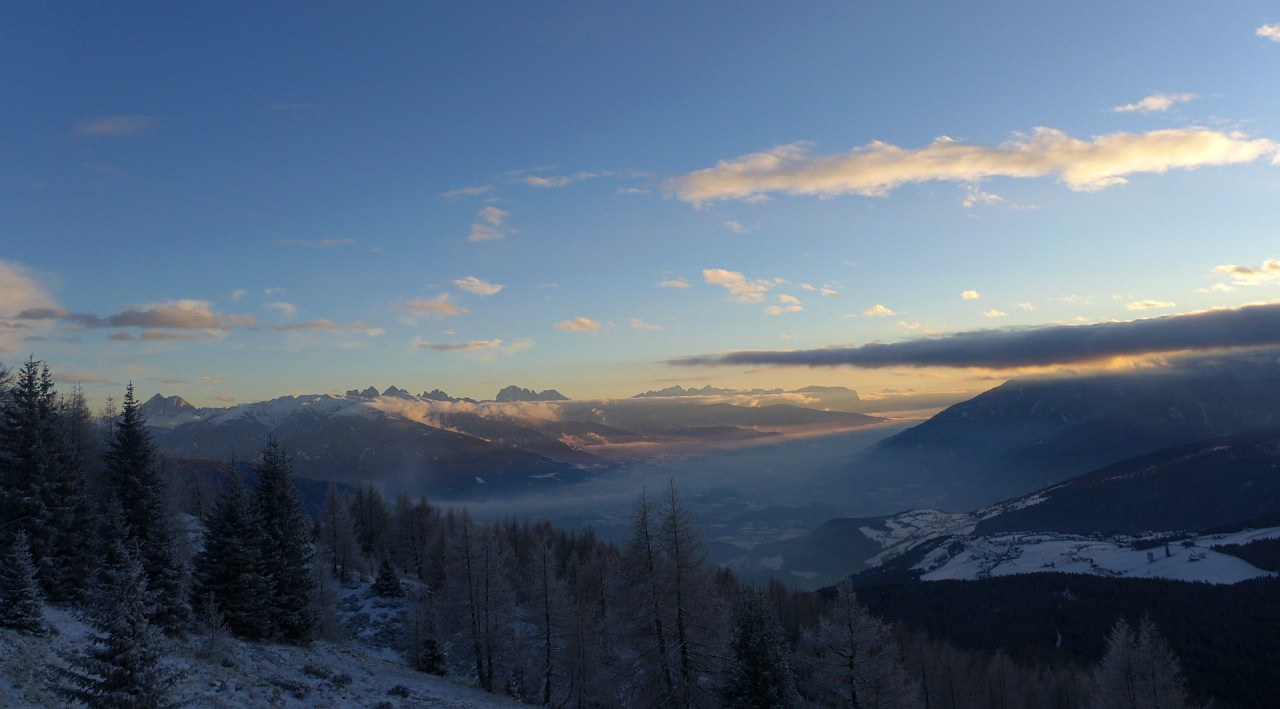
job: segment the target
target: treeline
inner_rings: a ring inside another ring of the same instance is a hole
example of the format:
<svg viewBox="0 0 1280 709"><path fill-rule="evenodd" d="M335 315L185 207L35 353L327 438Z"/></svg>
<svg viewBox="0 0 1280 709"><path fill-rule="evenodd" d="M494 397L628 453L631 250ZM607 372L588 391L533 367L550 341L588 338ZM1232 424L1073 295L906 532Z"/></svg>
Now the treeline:
<svg viewBox="0 0 1280 709"><path fill-rule="evenodd" d="M57 395L47 368L32 359L13 374L3 371L0 428L0 549L6 557L0 588L0 625L35 634L44 633L43 600L84 608L95 631L92 646L71 660L59 685L65 696L90 706L159 706L174 678L160 664L161 633L293 643L344 637L335 606L342 587L403 600L394 642L416 670L461 679L532 704L561 707L801 707L1139 706L1141 674L1107 669L1163 653L1153 626L1114 629L1106 660L1093 669L1028 669L1004 655L961 649L885 623L867 611L849 583L821 594L797 593L776 582L757 590L708 563L690 511L672 481L655 497L642 492L632 509L629 537L619 545L529 520L478 522L464 510L444 509L402 493L389 503L369 484L348 494L331 487L315 520L303 513L284 447L272 440L254 464L255 482L246 487L234 464L213 505L202 505L202 533L180 534L174 527L174 495L167 491L160 457L130 386L119 410L92 417L80 394ZM1160 707L1183 705L1176 659L1160 665ZM1138 703L1102 703L1121 683Z"/></svg>

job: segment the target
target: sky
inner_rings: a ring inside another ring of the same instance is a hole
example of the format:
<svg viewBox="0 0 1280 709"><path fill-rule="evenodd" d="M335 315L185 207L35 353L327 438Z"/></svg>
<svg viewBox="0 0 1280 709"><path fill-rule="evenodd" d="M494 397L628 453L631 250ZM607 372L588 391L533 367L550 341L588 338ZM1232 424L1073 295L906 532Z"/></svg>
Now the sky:
<svg viewBox="0 0 1280 709"><path fill-rule="evenodd" d="M472 2L0 3L0 361L12 367L32 356L49 362L62 389L78 382L92 401L122 393L125 383L211 406L377 385L489 399L506 384L560 391L573 398L621 397L674 384L745 388L847 385L869 396L982 389L1030 369L1113 365L1176 350L1259 344L1248 332L1280 319L1280 10L1272 3ZM991 356L911 355L980 339ZM1107 348L1081 352L1103 331Z"/></svg>

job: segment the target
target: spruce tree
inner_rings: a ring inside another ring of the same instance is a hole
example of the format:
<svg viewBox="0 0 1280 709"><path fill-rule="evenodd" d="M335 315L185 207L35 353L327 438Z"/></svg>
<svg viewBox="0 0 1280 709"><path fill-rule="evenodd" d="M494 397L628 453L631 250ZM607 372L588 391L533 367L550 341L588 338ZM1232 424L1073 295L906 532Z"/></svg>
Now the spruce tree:
<svg viewBox="0 0 1280 709"><path fill-rule="evenodd" d="M196 557L194 573L197 595L202 598L209 597L221 611L226 626L234 635L249 639L261 639L270 633L271 580L263 562L263 538L260 519L253 501L237 474L233 470L207 524L203 548Z"/></svg>
<svg viewBox="0 0 1280 709"><path fill-rule="evenodd" d="M24 532L19 531L12 536L0 566L0 627L10 628L29 635L44 636L48 634L49 627L44 618L42 594L36 577L36 570L31 557L28 541Z"/></svg>
<svg viewBox="0 0 1280 709"><path fill-rule="evenodd" d="M740 595L735 611L731 645L731 659L722 696L726 706L747 709L789 708L797 706L799 702L788 650L781 626L773 609L758 591L747 589Z"/></svg>
<svg viewBox="0 0 1280 709"><path fill-rule="evenodd" d="M292 476L292 466L278 441L272 436L264 450L261 462L254 468L259 478L255 493L257 512L262 525L262 559L270 580L270 600L272 637L289 642L306 642L312 638L317 620L312 600L315 593L315 582L310 569L313 553L310 540L312 527L303 511Z"/></svg>
<svg viewBox="0 0 1280 709"><path fill-rule="evenodd" d="M108 443L104 458L106 478L112 493L122 509L129 539L138 545L155 600L151 620L168 633L179 633L188 625L191 615L188 599L187 572L178 555L176 541L165 508L164 484L159 471L159 453L147 430L141 408L134 395L133 385L128 384L121 413Z"/></svg>
<svg viewBox="0 0 1280 709"><path fill-rule="evenodd" d="M169 699L169 691L179 675L160 665L163 638L149 620L151 613L145 571L136 551L125 548L123 541L117 540L112 556L121 560L122 564L106 571L106 581L97 592L87 619L94 632L90 635L91 647L67 658L71 667L60 672L67 682L57 688L68 699L96 708L115 709L157 709L176 705Z"/></svg>
<svg viewBox="0 0 1280 709"><path fill-rule="evenodd" d="M404 597L405 593L398 574L389 558L384 556L380 564L377 577L371 588L376 595L387 598L399 598Z"/></svg>

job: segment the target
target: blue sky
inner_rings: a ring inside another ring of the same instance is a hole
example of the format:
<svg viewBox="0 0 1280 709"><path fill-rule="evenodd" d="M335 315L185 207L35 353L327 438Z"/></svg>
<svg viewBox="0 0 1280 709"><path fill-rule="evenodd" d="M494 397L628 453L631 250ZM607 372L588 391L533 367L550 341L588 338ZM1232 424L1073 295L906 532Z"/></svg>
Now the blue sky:
<svg viewBox="0 0 1280 709"><path fill-rule="evenodd" d="M669 359L742 350L812 349L910 340L968 331L1124 321L1277 300L1280 283L1280 14L1271 3L504 3L455 3L7 3L0 17L0 359L12 366L32 353L96 399L134 384L208 405L377 384L487 398L506 384L558 389L573 397L622 396L674 383L748 387L838 383L865 391L980 388L1016 372L966 368L673 367Z"/></svg>

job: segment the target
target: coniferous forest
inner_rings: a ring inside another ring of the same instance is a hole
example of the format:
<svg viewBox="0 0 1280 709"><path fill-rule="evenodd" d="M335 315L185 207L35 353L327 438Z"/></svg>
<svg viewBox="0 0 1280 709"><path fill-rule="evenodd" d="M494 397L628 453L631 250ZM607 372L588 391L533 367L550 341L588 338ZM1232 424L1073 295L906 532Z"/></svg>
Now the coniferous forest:
<svg viewBox="0 0 1280 709"><path fill-rule="evenodd" d="M49 369L34 357L13 370L4 369L0 447L0 624L9 632L40 637L52 631L46 609L70 609L92 629L83 646L41 671L51 689L67 702L94 707L168 707L183 670L165 659L172 642L246 641L293 646L349 642L353 630L339 621L340 603L353 592L382 599L397 616L378 640L411 668L534 705L562 707L1156 707L1178 707L1209 698L1211 660L1195 657L1197 684L1189 686L1172 645L1162 632L1169 619L1135 613L1133 605L1081 606L1094 628L1074 655L1053 655L1017 635L1015 599L1006 604L1005 626L978 611L985 595L978 581L938 594L948 585L882 586L858 590L850 582L816 593L797 593L776 581L756 589L708 563L693 515L674 482L636 497L625 543L604 543L589 529L568 532L531 519L478 522L464 509L445 508L403 494L389 501L371 484L346 489L331 485L315 517L303 511L287 449L272 438L245 476L231 460L214 499L198 501L189 482L171 474L150 435L131 385L120 402L94 413L79 391L57 392ZM983 618L995 636L980 636L971 623ZM1231 700L1248 705L1253 697L1237 692Z"/></svg>

